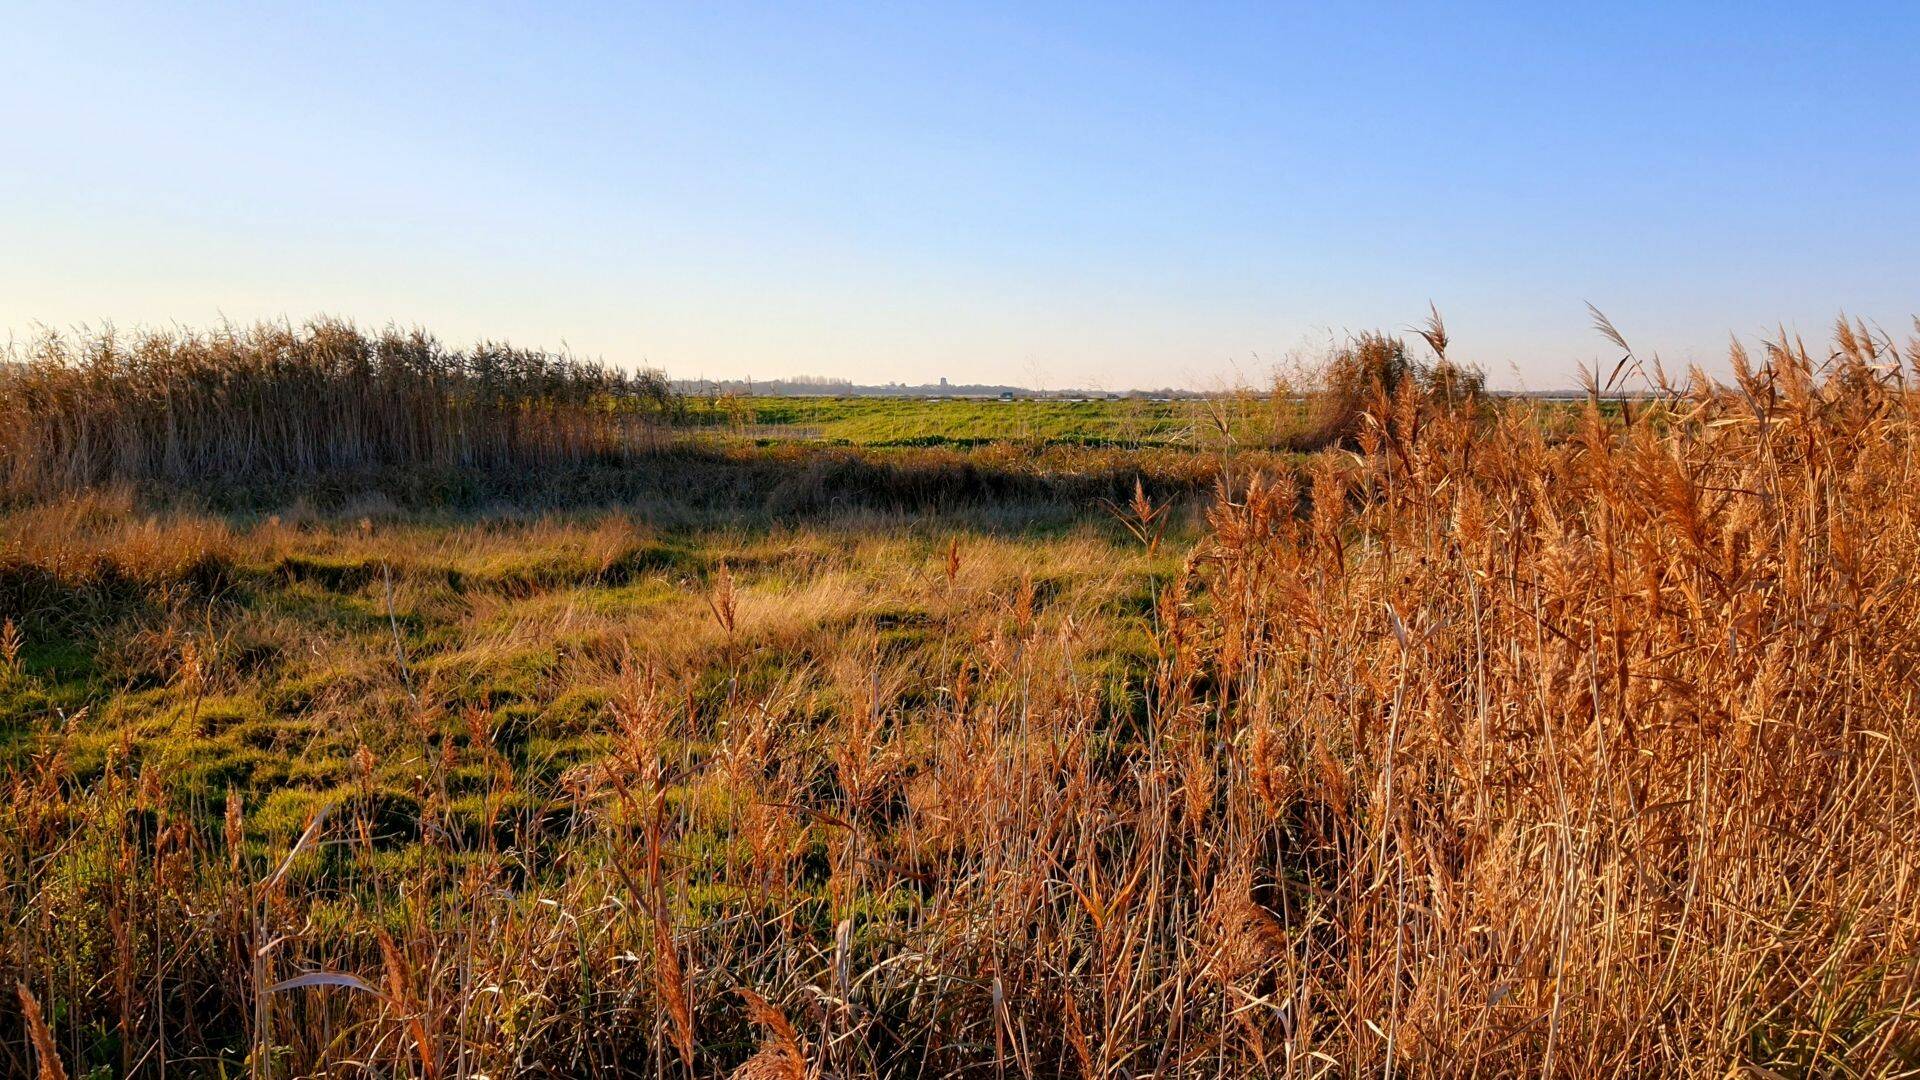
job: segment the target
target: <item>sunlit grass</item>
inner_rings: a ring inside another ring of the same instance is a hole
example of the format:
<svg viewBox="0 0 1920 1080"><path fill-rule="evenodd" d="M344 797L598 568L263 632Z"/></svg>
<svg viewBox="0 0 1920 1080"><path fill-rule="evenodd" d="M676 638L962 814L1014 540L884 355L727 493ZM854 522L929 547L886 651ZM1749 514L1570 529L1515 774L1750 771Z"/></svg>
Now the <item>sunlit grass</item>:
<svg viewBox="0 0 1920 1080"><path fill-rule="evenodd" d="M27 1050L32 1030L0 1011L0 1057L20 1073L51 1052L71 1068L274 1075L728 1075L1024 1075L1898 1075L1920 1069L1920 596L1911 577L1920 524L1909 356L1845 327L1825 363L1786 346L1726 387L1699 382L1608 413L1454 398L1432 377L1309 404L1329 450L1304 456L1248 450L1224 413L1203 448L730 448L646 464L679 468L630 501L543 497L461 508L370 489L317 503L215 511L176 490L105 487L18 502L0 517L0 748L8 797L0 801L0 968L45 1007L47 1052Z"/></svg>

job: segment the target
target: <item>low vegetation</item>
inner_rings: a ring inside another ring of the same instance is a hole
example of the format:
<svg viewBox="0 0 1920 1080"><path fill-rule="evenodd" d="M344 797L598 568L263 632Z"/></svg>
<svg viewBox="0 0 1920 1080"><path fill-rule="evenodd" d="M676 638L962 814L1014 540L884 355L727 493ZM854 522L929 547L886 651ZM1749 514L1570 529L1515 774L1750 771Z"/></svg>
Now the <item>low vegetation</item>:
<svg viewBox="0 0 1920 1080"><path fill-rule="evenodd" d="M1489 399L1446 356L1437 317L1419 365L1392 339L1364 339L1316 385L1202 408L1178 442L991 439L982 445L850 446L709 431L696 403L654 402L598 375L489 406L487 454L456 438L407 461L318 455L296 469L267 448L215 486L165 448L218 445L224 394L257 383L211 359L174 368L46 362L5 377L11 500L0 531L0 977L0 1068L21 1075L809 1076L1904 1075L1920 1071L1920 509L1920 355L1843 324L1826 359L1783 340L1724 385L1696 376L1609 411ZM421 398L430 430L465 433L470 373ZM123 457L85 431L96 415L150 434ZM558 414L615 418L578 443L542 427ZM152 395L208 409L176 436Z"/></svg>
<svg viewBox="0 0 1920 1080"><path fill-rule="evenodd" d="M1057 445L1127 449L1206 447L1217 428L1214 414L1224 402L1231 410L1234 434L1257 445L1267 442L1272 410L1267 400L1161 401L1135 399L1035 400L791 397L725 397L689 399L685 409L687 422L717 433L740 433L763 439L791 439L877 448L927 446L969 447L997 443Z"/></svg>

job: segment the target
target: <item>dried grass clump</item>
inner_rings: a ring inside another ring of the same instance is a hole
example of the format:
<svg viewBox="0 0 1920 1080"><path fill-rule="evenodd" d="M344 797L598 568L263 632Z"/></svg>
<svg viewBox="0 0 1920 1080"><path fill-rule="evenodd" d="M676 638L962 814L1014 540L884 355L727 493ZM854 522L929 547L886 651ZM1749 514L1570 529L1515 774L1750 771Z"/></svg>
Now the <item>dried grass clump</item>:
<svg viewBox="0 0 1920 1080"><path fill-rule="evenodd" d="M1338 349L1318 370L1307 373L1310 390L1304 397L1304 421L1287 442L1296 449L1313 450L1354 444L1368 415L1385 420L1385 404L1406 390L1418 390L1429 410L1476 412L1485 402L1485 374L1477 368L1451 360L1447 354L1450 339L1437 307L1417 332L1434 357L1429 362L1416 357L1402 338L1378 332L1364 332Z"/></svg>

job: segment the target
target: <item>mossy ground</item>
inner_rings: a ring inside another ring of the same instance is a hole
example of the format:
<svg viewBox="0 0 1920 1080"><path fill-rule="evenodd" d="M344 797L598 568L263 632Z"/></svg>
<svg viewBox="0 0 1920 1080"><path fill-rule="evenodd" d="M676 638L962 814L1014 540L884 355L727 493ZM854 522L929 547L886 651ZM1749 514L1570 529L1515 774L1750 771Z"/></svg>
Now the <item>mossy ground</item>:
<svg viewBox="0 0 1920 1080"><path fill-rule="evenodd" d="M452 829L467 841L537 821L544 807L564 800L568 774L599 761L621 726L612 705L636 668L672 684L695 716L749 695L788 694L794 711L823 723L872 704L875 679L902 715L946 692L981 641L1023 601L1079 639L1074 661L1108 701L1124 702L1147 675L1153 590L1176 571L1194 521L1153 554L1115 523L1105 505L1083 500L1028 522L964 513L915 517L859 511L789 522L764 513L662 525L635 508L460 514L441 509L237 514L73 504L62 516L14 516L11 597L24 645L0 687L0 753L14 770L56 754L70 783L93 783L111 766L146 770L178 811L215 818L238 797L248 840L266 850L290 844L318 808L356 798L378 800L392 847L420 841L416 792L426 771L442 777ZM724 626L714 606L723 575L733 611ZM421 746L440 748L441 761L423 761ZM696 732L685 753L704 752Z"/></svg>

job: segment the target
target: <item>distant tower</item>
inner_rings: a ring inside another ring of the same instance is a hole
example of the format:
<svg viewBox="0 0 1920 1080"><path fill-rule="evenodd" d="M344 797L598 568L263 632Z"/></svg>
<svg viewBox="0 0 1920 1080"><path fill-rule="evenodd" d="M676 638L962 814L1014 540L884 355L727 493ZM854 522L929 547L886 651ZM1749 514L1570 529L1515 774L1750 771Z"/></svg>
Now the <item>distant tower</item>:
<svg viewBox="0 0 1920 1080"><path fill-rule="evenodd" d="M942 388L948 387L949 383L947 377L941 377L939 383Z"/></svg>

